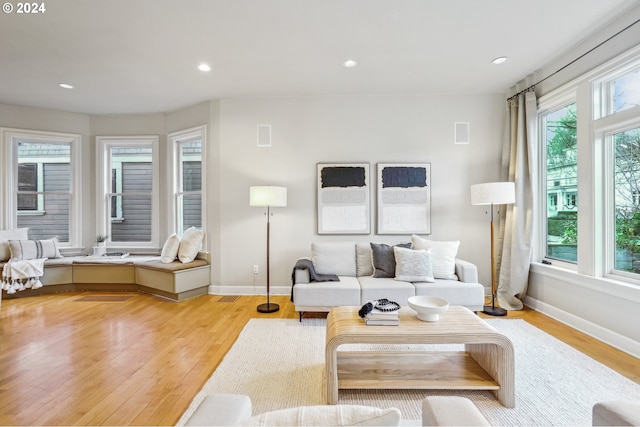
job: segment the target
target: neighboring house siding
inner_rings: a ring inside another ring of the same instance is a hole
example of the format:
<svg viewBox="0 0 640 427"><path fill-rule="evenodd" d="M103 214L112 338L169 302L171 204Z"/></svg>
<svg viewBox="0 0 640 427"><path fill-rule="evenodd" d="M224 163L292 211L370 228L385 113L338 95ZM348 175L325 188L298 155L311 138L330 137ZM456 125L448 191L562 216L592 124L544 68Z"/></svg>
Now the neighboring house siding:
<svg viewBox="0 0 640 427"><path fill-rule="evenodd" d="M58 236L59 241L64 242L69 242L69 212L70 208L69 204L70 194L45 194L43 209L45 214L39 215L19 215L18 222L20 227L29 227L29 239L46 239ZM45 163L43 166L43 186L44 192L63 192L68 193L70 186L70 167L68 163Z"/></svg>
<svg viewBox="0 0 640 427"><path fill-rule="evenodd" d="M122 191L125 195L122 201L122 222L112 222L112 235L111 240L115 242L145 242L151 240L151 223L152 219L151 204L152 178L152 163L146 163L138 162L134 163L122 163ZM139 195L131 196L126 196L127 193L149 193L144 196Z"/></svg>

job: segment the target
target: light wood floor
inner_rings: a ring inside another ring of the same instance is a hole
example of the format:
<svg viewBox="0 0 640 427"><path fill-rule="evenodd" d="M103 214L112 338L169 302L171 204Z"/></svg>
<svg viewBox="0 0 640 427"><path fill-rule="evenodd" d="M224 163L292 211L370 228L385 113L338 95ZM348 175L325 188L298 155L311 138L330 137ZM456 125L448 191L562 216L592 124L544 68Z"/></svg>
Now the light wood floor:
<svg viewBox="0 0 640 427"><path fill-rule="evenodd" d="M273 301L281 304L281 311L270 314L256 313L255 306L264 301L264 297L225 297L209 295L178 303L139 293L65 293L52 295L3 300L0 315L0 425L174 425L220 362L248 320L253 317L273 317L298 318L287 297L273 297ZM592 339L532 310L509 313L509 318L521 318L548 332L635 381L640 383L637 359Z"/></svg>

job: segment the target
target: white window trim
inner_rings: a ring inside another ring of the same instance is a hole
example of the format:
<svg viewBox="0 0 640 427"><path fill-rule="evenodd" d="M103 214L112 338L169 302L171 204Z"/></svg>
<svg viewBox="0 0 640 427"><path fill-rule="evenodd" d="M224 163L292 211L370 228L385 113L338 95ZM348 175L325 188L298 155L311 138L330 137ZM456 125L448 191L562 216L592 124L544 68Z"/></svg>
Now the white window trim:
<svg viewBox="0 0 640 427"><path fill-rule="evenodd" d="M78 134L40 131L12 128L0 128L0 162L3 166L4 173L2 177L5 185L0 185L0 225L7 229L17 228L17 198L13 190L15 188L18 176L18 169L13 166L17 164L17 152L15 141L20 139L38 143L65 143L70 145L70 164L71 172L70 194L71 192L69 219L69 242L60 243L61 247L67 249L82 249L82 209L80 201L82 186L81 173L82 167L81 160L82 136Z"/></svg>
<svg viewBox="0 0 640 427"><path fill-rule="evenodd" d="M166 234L168 235L178 231L180 227L179 221L180 215L177 200L177 195L180 191L179 184L181 180L181 166L178 162L180 158L180 144L196 138L201 139L202 155L201 177L202 223L203 230L207 230L206 221L206 193L206 175L207 171L206 162L206 149L207 145L206 140L206 125L202 125L191 128L177 131L168 134L169 149L168 164L168 169L173 173L169 174L171 181L166 187L168 189L167 198L170 202L172 206L168 219L169 229ZM205 250L206 243L203 241L203 250Z"/></svg>
<svg viewBox="0 0 640 427"><path fill-rule="evenodd" d="M145 135L141 136L96 136L96 186L96 234L110 234L110 228L111 214L107 209L108 203L106 194L111 193L110 149L114 147L121 147L143 145L151 145L152 149L152 205L151 240L144 242L112 242L108 238L106 246L115 248L148 249L157 250L159 246L159 213L160 209L159 202L159 137L155 135Z"/></svg>

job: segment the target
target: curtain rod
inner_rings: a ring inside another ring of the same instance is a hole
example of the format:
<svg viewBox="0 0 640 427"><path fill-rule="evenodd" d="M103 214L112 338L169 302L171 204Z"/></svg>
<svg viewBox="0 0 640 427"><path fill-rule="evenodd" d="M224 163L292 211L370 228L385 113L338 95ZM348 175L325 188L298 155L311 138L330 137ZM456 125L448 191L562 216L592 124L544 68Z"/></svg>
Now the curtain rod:
<svg viewBox="0 0 640 427"><path fill-rule="evenodd" d="M534 90L536 85L541 83L560 72L584 57L603 45L627 30L633 26L640 22L640 18L624 28L620 30L584 53L567 64L557 70L546 77L535 83L523 90L508 98L507 101L510 101L527 92Z"/></svg>

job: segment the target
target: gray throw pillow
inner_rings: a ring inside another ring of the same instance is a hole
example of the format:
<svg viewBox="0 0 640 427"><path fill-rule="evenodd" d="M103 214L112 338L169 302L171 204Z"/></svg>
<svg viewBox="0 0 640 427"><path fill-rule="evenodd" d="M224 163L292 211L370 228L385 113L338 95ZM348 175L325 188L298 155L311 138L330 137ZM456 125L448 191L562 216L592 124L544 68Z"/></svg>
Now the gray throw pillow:
<svg viewBox="0 0 640 427"><path fill-rule="evenodd" d="M394 254L393 245L371 243L373 268L374 268L373 277L378 278L394 278L395 276L396 263ZM395 246L405 248L411 248L411 243L396 244Z"/></svg>

